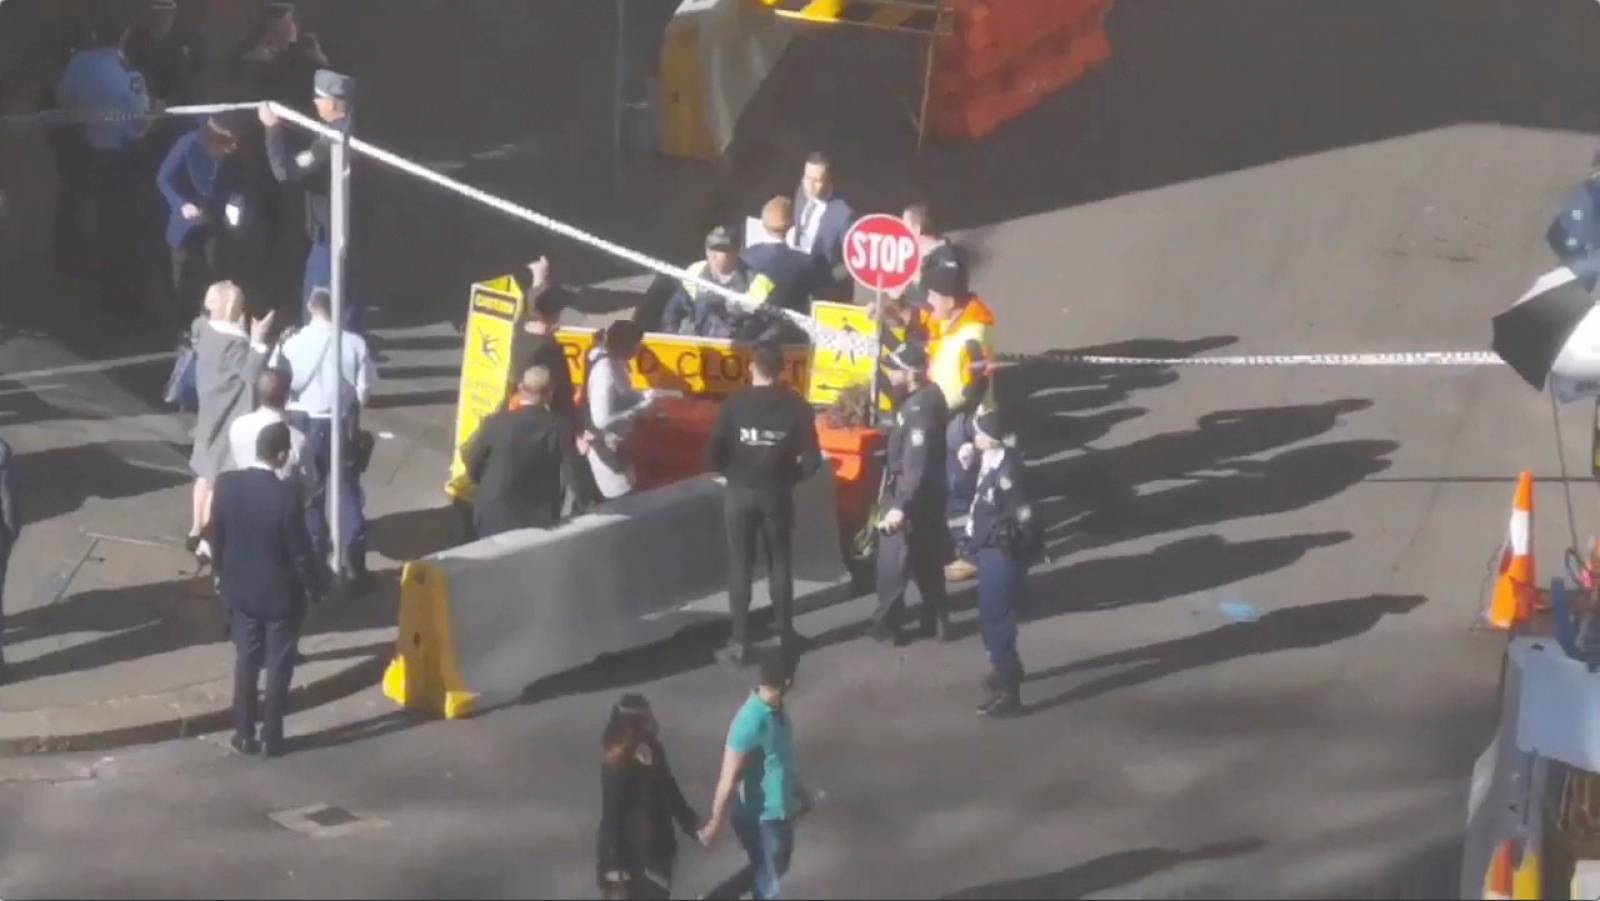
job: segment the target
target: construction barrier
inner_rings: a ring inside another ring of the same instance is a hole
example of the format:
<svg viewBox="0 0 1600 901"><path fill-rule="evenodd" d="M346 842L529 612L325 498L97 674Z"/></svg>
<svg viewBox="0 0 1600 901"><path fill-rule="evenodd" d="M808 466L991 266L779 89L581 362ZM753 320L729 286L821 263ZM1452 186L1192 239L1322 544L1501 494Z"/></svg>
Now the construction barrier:
<svg viewBox="0 0 1600 901"><path fill-rule="evenodd" d="M749 384L750 357L755 345L725 339L646 333L639 354L630 364L630 374L635 388L676 391L686 395L723 397ZM563 347L575 387L581 388L586 369L585 361L598 333L597 329L572 327L557 329L556 339ZM782 347L785 365L781 380L801 391L807 387L812 349L803 344Z"/></svg>
<svg viewBox="0 0 1600 901"><path fill-rule="evenodd" d="M668 156L716 161L732 141L740 119L751 100L779 62L794 34L794 28L779 18L767 14L747 0L685 0L667 28L661 51L661 151Z"/></svg>
<svg viewBox="0 0 1600 901"><path fill-rule="evenodd" d="M725 617L727 564L722 479L708 476L625 497L551 530L528 529L491 537L407 564L402 577L396 655L384 677L385 694L403 707L454 718L512 699L537 680L587 663L600 654L627 650L667 638L685 627ZM840 551L835 481L831 468L826 467L797 488L793 556L797 598L809 606L841 600L848 594L848 578ZM756 590L757 608L771 604L764 591Z"/></svg>
<svg viewBox="0 0 1600 901"><path fill-rule="evenodd" d="M1524 470L1519 476L1513 500L1507 540L1502 550L1499 569L1485 613L1485 621L1493 628L1510 631L1530 618L1539 606L1533 551L1533 511L1534 485L1532 473Z"/></svg>
<svg viewBox="0 0 1600 901"><path fill-rule="evenodd" d="M469 298L469 314L463 330L464 346L451 465L445 493L457 500L470 501L473 487L466 474L462 451L475 434L482 421L505 404L510 377L511 353L515 327L521 311L522 295L514 279L506 276L472 285Z"/></svg>
<svg viewBox="0 0 1600 901"><path fill-rule="evenodd" d="M955 30L939 40L930 88L929 129L936 136L962 140L981 140L1110 59L1111 49L1102 25L1112 0L954 0Z"/></svg>

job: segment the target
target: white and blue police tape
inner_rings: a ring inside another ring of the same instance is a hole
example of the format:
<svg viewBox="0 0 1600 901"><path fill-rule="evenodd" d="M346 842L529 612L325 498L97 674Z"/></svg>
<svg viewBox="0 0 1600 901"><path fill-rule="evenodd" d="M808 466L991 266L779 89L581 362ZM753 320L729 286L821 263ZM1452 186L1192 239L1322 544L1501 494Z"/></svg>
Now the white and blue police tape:
<svg viewBox="0 0 1600 901"><path fill-rule="evenodd" d="M1505 365L1503 360L1493 352L1470 351L1445 351L1441 352L1396 352L1248 355L1179 357L1151 357L1058 353L1027 355L996 355L1001 364L1040 363L1092 366L1199 367L1465 367Z"/></svg>
<svg viewBox="0 0 1600 901"><path fill-rule="evenodd" d="M0 124L40 123L45 124L75 124L121 122L176 116L202 116L258 108L259 102L178 106L141 112L55 109L25 114L0 115Z"/></svg>

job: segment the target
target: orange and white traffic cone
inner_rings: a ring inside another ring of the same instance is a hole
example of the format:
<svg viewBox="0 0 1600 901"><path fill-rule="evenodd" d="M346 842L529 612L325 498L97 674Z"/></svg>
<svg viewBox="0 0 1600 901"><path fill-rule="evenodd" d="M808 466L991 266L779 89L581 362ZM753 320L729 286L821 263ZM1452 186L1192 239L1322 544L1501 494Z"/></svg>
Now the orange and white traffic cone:
<svg viewBox="0 0 1600 901"><path fill-rule="evenodd" d="M1495 628L1509 630L1530 615L1536 591L1532 541L1533 477L1531 472L1524 471L1519 474L1510 521L1509 535L1487 613L1488 624Z"/></svg>
<svg viewBox="0 0 1600 901"><path fill-rule="evenodd" d="M1483 898L1487 901L1511 901L1514 893L1513 875L1514 871L1514 856L1512 842L1508 840L1498 844L1492 856L1484 879Z"/></svg>

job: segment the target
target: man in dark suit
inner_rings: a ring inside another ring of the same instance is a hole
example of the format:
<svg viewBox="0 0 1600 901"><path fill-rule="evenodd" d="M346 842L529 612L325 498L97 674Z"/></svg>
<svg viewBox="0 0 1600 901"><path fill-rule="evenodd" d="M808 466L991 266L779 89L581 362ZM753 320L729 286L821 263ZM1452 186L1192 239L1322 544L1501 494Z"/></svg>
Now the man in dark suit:
<svg viewBox="0 0 1600 901"><path fill-rule="evenodd" d="M11 475L13 456L12 447L0 438L0 635L4 632L3 594L9 556L20 534L21 523L12 492ZM0 650L0 684L5 681L3 650Z"/></svg>
<svg viewBox="0 0 1600 901"><path fill-rule="evenodd" d="M307 603L317 601L321 586L301 505L294 487L278 475L289 463L291 440L288 426L280 422L263 427L257 439L257 462L247 469L224 473L216 483L211 524L214 565L224 603L231 620L237 656L234 689L235 733L230 743L238 752L277 756L283 752L283 720L286 710L299 628ZM264 711L257 717L257 682L264 663L267 671ZM259 742L255 733L259 718L261 727Z"/></svg>
<svg viewBox="0 0 1600 901"><path fill-rule="evenodd" d="M807 159L799 188L796 193L793 207L796 222L789 245L811 255L816 269L814 295L817 299L850 302L854 300L854 282L844 264L843 239L856 217L849 204L835 196L830 162L827 156L815 151Z"/></svg>
<svg viewBox="0 0 1600 901"><path fill-rule="evenodd" d="M774 285L767 302L809 316L812 287L815 277L815 269L811 256L784 243L785 236L794 225L793 206L789 198L780 196L770 199L762 209L761 226L768 240L749 245L741 255L743 262L752 270L767 277Z"/></svg>
<svg viewBox="0 0 1600 901"><path fill-rule="evenodd" d="M589 502L578 468L580 464L573 425L550 409L552 375L545 366L533 366L526 371L518 387L519 405L487 417L462 454L468 476L475 486L474 515L478 536L486 537L522 528L551 528L559 522L567 491L577 495L576 510Z"/></svg>

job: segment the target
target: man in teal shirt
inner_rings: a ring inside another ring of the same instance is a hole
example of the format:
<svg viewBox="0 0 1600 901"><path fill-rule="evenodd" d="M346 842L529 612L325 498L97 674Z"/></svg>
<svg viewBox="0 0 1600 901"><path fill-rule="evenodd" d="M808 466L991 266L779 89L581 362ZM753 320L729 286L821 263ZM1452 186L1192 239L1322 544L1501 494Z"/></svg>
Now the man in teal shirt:
<svg viewBox="0 0 1600 901"><path fill-rule="evenodd" d="M810 797L801 784L793 759L793 731L782 701L793 681L786 655L772 651L760 659L758 685L733 719L709 821L700 831L700 841L708 848L715 842L728 818L730 801L734 801L733 827L751 863L726 885L729 895L740 897L749 890L758 901L780 898L780 879L788 870L793 848L793 823L810 809Z"/></svg>

